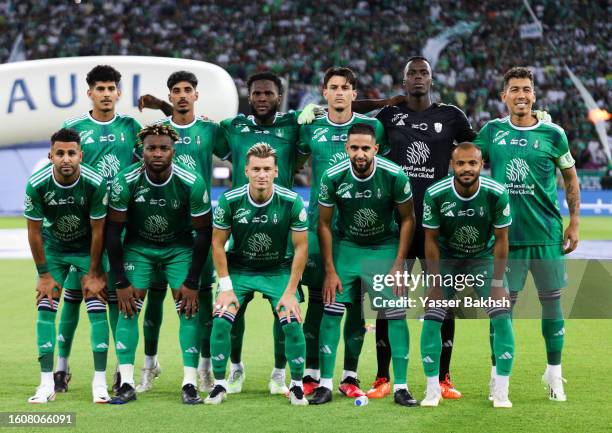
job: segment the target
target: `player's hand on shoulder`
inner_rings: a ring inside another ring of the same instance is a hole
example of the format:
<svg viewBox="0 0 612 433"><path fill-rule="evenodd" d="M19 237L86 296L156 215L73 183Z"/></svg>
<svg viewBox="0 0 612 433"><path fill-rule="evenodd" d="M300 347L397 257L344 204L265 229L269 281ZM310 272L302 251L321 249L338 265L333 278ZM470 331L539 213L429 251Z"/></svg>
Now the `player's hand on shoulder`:
<svg viewBox="0 0 612 433"><path fill-rule="evenodd" d="M291 314L297 319L298 323L302 323L301 310L297 299L294 294L285 292L279 301L276 307L276 311L279 317L285 316L288 322L291 323Z"/></svg>
<svg viewBox="0 0 612 433"><path fill-rule="evenodd" d="M190 289L183 284L178 292L176 300L180 302L180 306L179 313L185 313L186 318L188 319L197 312L199 307L198 300L198 290Z"/></svg>
<svg viewBox="0 0 612 433"><path fill-rule="evenodd" d="M143 108L153 109L157 109L157 110L161 109L163 101L154 96L149 94L145 94L140 97L138 101L138 108L142 113Z"/></svg>
<svg viewBox="0 0 612 433"><path fill-rule="evenodd" d="M45 298L52 304L54 297L58 299L61 295L62 288L60 284L55 280L49 272L43 274L39 277L36 290L37 292L36 300L37 302Z"/></svg>

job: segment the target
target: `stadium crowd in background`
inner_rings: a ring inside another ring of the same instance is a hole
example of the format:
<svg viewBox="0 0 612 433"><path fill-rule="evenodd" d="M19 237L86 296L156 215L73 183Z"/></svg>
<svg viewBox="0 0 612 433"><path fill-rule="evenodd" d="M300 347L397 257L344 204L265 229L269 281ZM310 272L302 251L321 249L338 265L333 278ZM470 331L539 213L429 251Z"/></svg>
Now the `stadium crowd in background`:
<svg viewBox="0 0 612 433"><path fill-rule="evenodd" d="M341 0L331 3L269 0L258 2L217 1L206 4L190 0L158 2L143 0L137 9L128 1L49 4L45 2L20 2L0 0L0 62L6 62L16 39L22 34L25 59L97 55L139 55L179 57L207 61L221 65L230 73L241 92L248 75L260 70L270 70L289 79L289 108L298 108L309 95L318 95L323 73L328 66L345 64L360 74L359 89L361 97L375 98L393 95L401 91L400 71L407 56L419 54L429 39L460 23L476 23L472 31L456 37L442 52L435 68L434 99L453 104L464 110L477 130L489 120L507 114L498 96L503 72L513 65L524 64L533 68L538 86L538 106L548 111L556 123L565 129L579 168L601 168L605 163L592 123L588 121L584 103L564 69L564 61L583 82L601 109L609 106L612 99L610 47L612 24L607 17L612 7L608 1L554 0L531 1L534 12L544 25L544 38L521 39L519 26L533 22L521 2L511 3L498 0L478 2L444 0L400 2L388 0L365 1Z"/></svg>

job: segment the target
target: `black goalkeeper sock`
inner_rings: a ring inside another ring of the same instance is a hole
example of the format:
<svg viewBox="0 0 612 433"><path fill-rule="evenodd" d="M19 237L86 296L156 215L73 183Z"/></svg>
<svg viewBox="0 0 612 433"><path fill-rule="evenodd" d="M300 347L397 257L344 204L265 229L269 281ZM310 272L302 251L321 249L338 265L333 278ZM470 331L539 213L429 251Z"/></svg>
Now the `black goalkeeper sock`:
<svg viewBox="0 0 612 433"><path fill-rule="evenodd" d="M391 350L388 332L388 321L386 320L376 319L376 331L375 335L376 339L377 371L377 378L381 378L383 377L390 381L390 375L389 368L391 357Z"/></svg>
<svg viewBox="0 0 612 433"><path fill-rule="evenodd" d="M447 374L450 376L449 372L451 359L454 340L455 326L455 317L452 310L448 310L447 312L441 328L442 348L440 359L439 380L445 380Z"/></svg>

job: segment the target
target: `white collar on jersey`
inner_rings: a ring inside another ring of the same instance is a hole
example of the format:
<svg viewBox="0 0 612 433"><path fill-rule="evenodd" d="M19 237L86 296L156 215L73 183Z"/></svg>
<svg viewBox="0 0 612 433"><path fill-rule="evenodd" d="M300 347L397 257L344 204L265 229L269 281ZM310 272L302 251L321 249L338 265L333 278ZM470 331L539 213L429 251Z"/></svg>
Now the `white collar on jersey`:
<svg viewBox="0 0 612 433"><path fill-rule="evenodd" d="M174 164L171 164L171 173L167 180L164 183L160 184L153 182L148 176L145 168L144 172L146 180L148 181L148 183L155 187L162 187L168 184L172 178L174 173Z"/></svg>
<svg viewBox="0 0 612 433"><path fill-rule="evenodd" d="M481 186L481 181L479 176L478 180L478 186L477 190L472 196L468 197L464 197L460 195L457 191L455 187L455 181L454 176L451 181L452 189L457 198L458 198L463 201L469 201L476 197L479 193Z"/></svg>
<svg viewBox="0 0 612 433"><path fill-rule="evenodd" d="M259 203L255 202L251 196L250 185L247 184L247 194L249 202L254 206L260 208L267 206L272 200L275 194L276 189L274 185L273 183L273 190L271 195L268 200L267 200L263 203Z"/></svg>
<svg viewBox="0 0 612 433"><path fill-rule="evenodd" d="M353 170L352 162L349 161L350 171L354 179L360 182L364 182L370 180L374 175L376 171L377 167L377 156L374 156L373 160L372 164L373 163L374 167L371 174L366 178L361 178L356 175Z"/></svg>
<svg viewBox="0 0 612 433"><path fill-rule="evenodd" d="M351 117L347 122L343 123L336 123L332 121L331 120L329 117L329 113L330 112L326 111L326 119L328 122L329 123L334 126L345 126L351 123L355 118L355 113L353 112Z"/></svg>
<svg viewBox="0 0 612 433"><path fill-rule="evenodd" d="M540 126L541 122L539 119L536 124L532 126L526 127L521 127L513 124L510 118L510 116L508 116L508 124L513 128L517 130L526 131L535 129Z"/></svg>
<svg viewBox="0 0 612 433"><path fill-rule="evenodd" d="M183 129L191 127L195 124L198 119L197 120L197 116L194 115L194 120L188 124L183 125L177 124L172 120L172 116L168 116L167 118L170 124L175 128Z"/></svg>
<svg viewBox="0 0 612 433"><path fill-rule="evenodd" d="M68 185L63 185L59 183L56 179L55 168L55 166L52 166L52 177L54 182L57 187L64 189L69 189L73 187L79 182L81 174L79 172L79 175L75 181L72 184ZM79 164L79 168L80 170L80 166Z"/></svg>
<svg viewBox="0 0 612 433"><path fill-rule="evenodd" d="M105 122L96 120L92 117L91 112L88 111L87 114L88 118L95 123L101 125L108 125L115 121L117 119L118 115L116 112L115 114L111 120Z"/></svg>

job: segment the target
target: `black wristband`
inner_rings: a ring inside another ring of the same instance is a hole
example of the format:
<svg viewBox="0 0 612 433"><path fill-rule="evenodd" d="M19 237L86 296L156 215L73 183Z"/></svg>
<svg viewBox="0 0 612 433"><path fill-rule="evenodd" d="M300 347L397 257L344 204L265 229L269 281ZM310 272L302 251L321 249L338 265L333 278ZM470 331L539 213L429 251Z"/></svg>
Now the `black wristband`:
<svg viewBox="0 0 612 433"><path fill-rule="evenodd" d="M114 285L115 289L120 290L124 289L130 286L130 282L126 279L122 279L114 283Z"/></svg>

